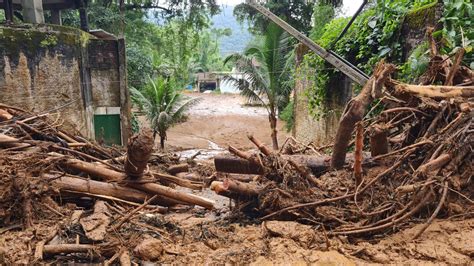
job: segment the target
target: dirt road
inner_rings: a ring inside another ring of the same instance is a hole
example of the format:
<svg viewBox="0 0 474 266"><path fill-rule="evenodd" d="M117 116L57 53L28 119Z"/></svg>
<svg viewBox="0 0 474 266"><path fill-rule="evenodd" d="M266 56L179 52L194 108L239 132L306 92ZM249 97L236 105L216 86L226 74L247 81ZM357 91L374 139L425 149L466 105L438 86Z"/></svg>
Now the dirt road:
<svg viewBox="0 0 474 266"><path fill-rule="evenodd" d="M244 98L237 94L218 94L188 93L187 96L195 98L201 98L200 102L189 111L189 119L185 122L175 126L169 130L166 145L168 150L182 151L189 150L191 154L195 149L211 151L219 151L231 145L245 149L253 148L247 138L248 133L252 134L267 144L271 145L270 131L267 113L264 107L247 106ZM290 135L284 130L284 121L279 121L279 140L281 144Z"/></svg>

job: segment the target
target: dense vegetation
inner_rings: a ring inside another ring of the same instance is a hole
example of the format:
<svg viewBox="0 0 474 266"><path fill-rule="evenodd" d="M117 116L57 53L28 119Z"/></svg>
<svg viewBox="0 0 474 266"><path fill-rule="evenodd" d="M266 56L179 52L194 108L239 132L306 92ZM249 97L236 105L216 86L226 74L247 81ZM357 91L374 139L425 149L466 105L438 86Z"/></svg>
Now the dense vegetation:
<svg viewBox="0 0 474 266"><path fill-rule="evenodd" d="M425 69L428 61L427 55L428 49L426 43L422 43L411 55L407 61L402 53L403 43L401 36L403 22L410 23L415 27L425 27L415 23L423 23L426 15L433 15L425 12L435 12L430 8L437 5L437 1L427 0L411 0L381 1L377 0L368 7L357 19L343 38L333 45L334 41L347 23L350 18L334 18L330 21L327 17L333 17L335 12L327 5L325 14L321 13L322 8L318 8L318 14L314 16L314 26L310 33L311 38L324 47L328 48L332 45L333 50L356 65L368 74L371 73L376 62L383 58L402 67L398 78L407 81L414 82ZM466 54L464 58L464 63L473 67L471 41L474 37L474 32L471 24L474 18L472 6L469 0L443 0L443 15L437 30L434 35L442 47L442 53L452 55L461 46L466 47ZM312 107L324 112L324 105L328 88L328 83L331 77L338 77L338 72L319 57L313 54L308 54L305 59L303 67L309 67L316 70L316 76L303 77L313 79L313 88L307 93ZM322 113L314 113L319 116Z"/></svg>
<svg viewBox="0 0 474 266"><path fill-rule="evenodd" d="M193 73L198 71L221 70L223 66L218 47L219 38L230 34L228 30L222 29L211 29L211 17L220 11L215 0L199 1L194 0L178 1L173 0L161 1L139 0L125 1L124 5L120 5L120 1L106 0L95 0L90 3L88 8L90 28L98 28L126 38L127 48L128 77L129 85L138 88L144 87L150 77L164 76L175 78L178 87L183 87L193 81ZM64 24L79 27L79 17L76 10L66 12L64 19Z"/></svg>

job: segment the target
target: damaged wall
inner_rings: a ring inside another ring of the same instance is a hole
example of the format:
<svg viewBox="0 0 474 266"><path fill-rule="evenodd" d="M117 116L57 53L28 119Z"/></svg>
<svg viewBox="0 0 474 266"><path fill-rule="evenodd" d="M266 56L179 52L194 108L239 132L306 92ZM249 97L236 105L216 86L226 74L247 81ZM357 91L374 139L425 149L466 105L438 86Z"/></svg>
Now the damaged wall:
<svg viewBox="0 0 474 266"><path fill-rule="evenodd" d="M20 26L0 26L0 102L35 112L44 112L60 108L60 115L66 126L70 129L75 128L84 136L90 139L95 139L94 124L95 114L104 114L103 108L107 108L120 116L121 142L125 144L130 132L129 119L129 97L126 85L124 42L120 40L100 40L90 34L77 29L54 25L22 25Z"/></svg>
<svg viewBox="0 0 474 266"><path fill-rule="evenodd" d="M305 69L301 76L301 69L297 69L300 73L296 75L294 97L294 119L293 136L298 140L304 143L314 142L315 145L322 146L332 143L338 126L340 117L347 102L352 98L353 92L353 87L350 79L340 73L334 76L329 80L327 90L327 98L324 103L324 110L320 109L311 110L307 95L314 85L314 78L317 70L313 69ZM438 19L442 16L442 6L436 2L411 11L407 15L402 26L401 38L403 38L403 60L406 60L412 51L425 40L425 35L427 27L436 27ZM297 67L301 63L302 58L307 51L307 49L302 50L298 47L296 51L297 56L296 61Z"/></svg>
<svg viewBox="0 0 474 266"><path fill-rule="evenodd" d="M74 126L85 135L90 128L86 121L85 109L82 101L80 69L80 54L82 33L69 29L62 31L49 27L36 28L23 26L21 27L0 27L0 102L35 112L42 112L55 109L64 105L69 104L61 109L61 118L67 121L72 121Z"/></svg>

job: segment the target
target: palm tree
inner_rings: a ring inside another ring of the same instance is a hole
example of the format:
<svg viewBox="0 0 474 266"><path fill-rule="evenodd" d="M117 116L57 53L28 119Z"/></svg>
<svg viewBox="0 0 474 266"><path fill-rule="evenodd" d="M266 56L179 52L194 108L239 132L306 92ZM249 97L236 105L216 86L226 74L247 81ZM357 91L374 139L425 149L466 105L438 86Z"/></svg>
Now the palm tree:
<svg viewBox="0 0 474 266"><path fill-rule="evenodd" d="M224 79L234 84L240 91L243 96L247 97L250 101L260 103L266 108L272 132L271 136L274 150L278 150L277 127L277 112L286 106L291 91L291 87L285 81L289 79L290 72L287 69L287 57L290 53L291 49L288 34L275 24L271 22L267 27L265 34L262 39L248 46L242 54L236 53L228 56L224 62L226 64L230 62L234 63L235 68L242 74L242 80L228 75Z"/></svg>
<svg viewBox="0 0 474 266"><path fill-rule="evenodd" d="M164 144L167 137L166 133L169 128L177 123L182 122L186 111L200 99L196 98L192 99L187 99L178 91L176 82L172 79L166 79L160 77L154 80L150 79L150 81L140 90L133 88L130 89L133 102L138 106L141 111L145 112L147 119L150 123L155 139L157 134L160 136L160 145L161 149L164 149Z"/></svg>

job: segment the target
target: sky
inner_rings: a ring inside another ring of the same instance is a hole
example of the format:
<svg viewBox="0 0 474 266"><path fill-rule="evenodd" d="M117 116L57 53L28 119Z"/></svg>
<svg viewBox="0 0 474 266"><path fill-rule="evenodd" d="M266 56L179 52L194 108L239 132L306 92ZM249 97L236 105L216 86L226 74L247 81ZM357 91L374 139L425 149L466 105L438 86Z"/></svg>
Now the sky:
<svg viewBox="0 0 474 266"><path fill-rule="evenodd" d="M346 16L350 16L354 14L363 1L364 0L343 0L343 5L342 10L343 8L343 14ZM223 4L231 6L235 6L236 5L244 2L244 0L217 0L218 4Z"/></svg>

